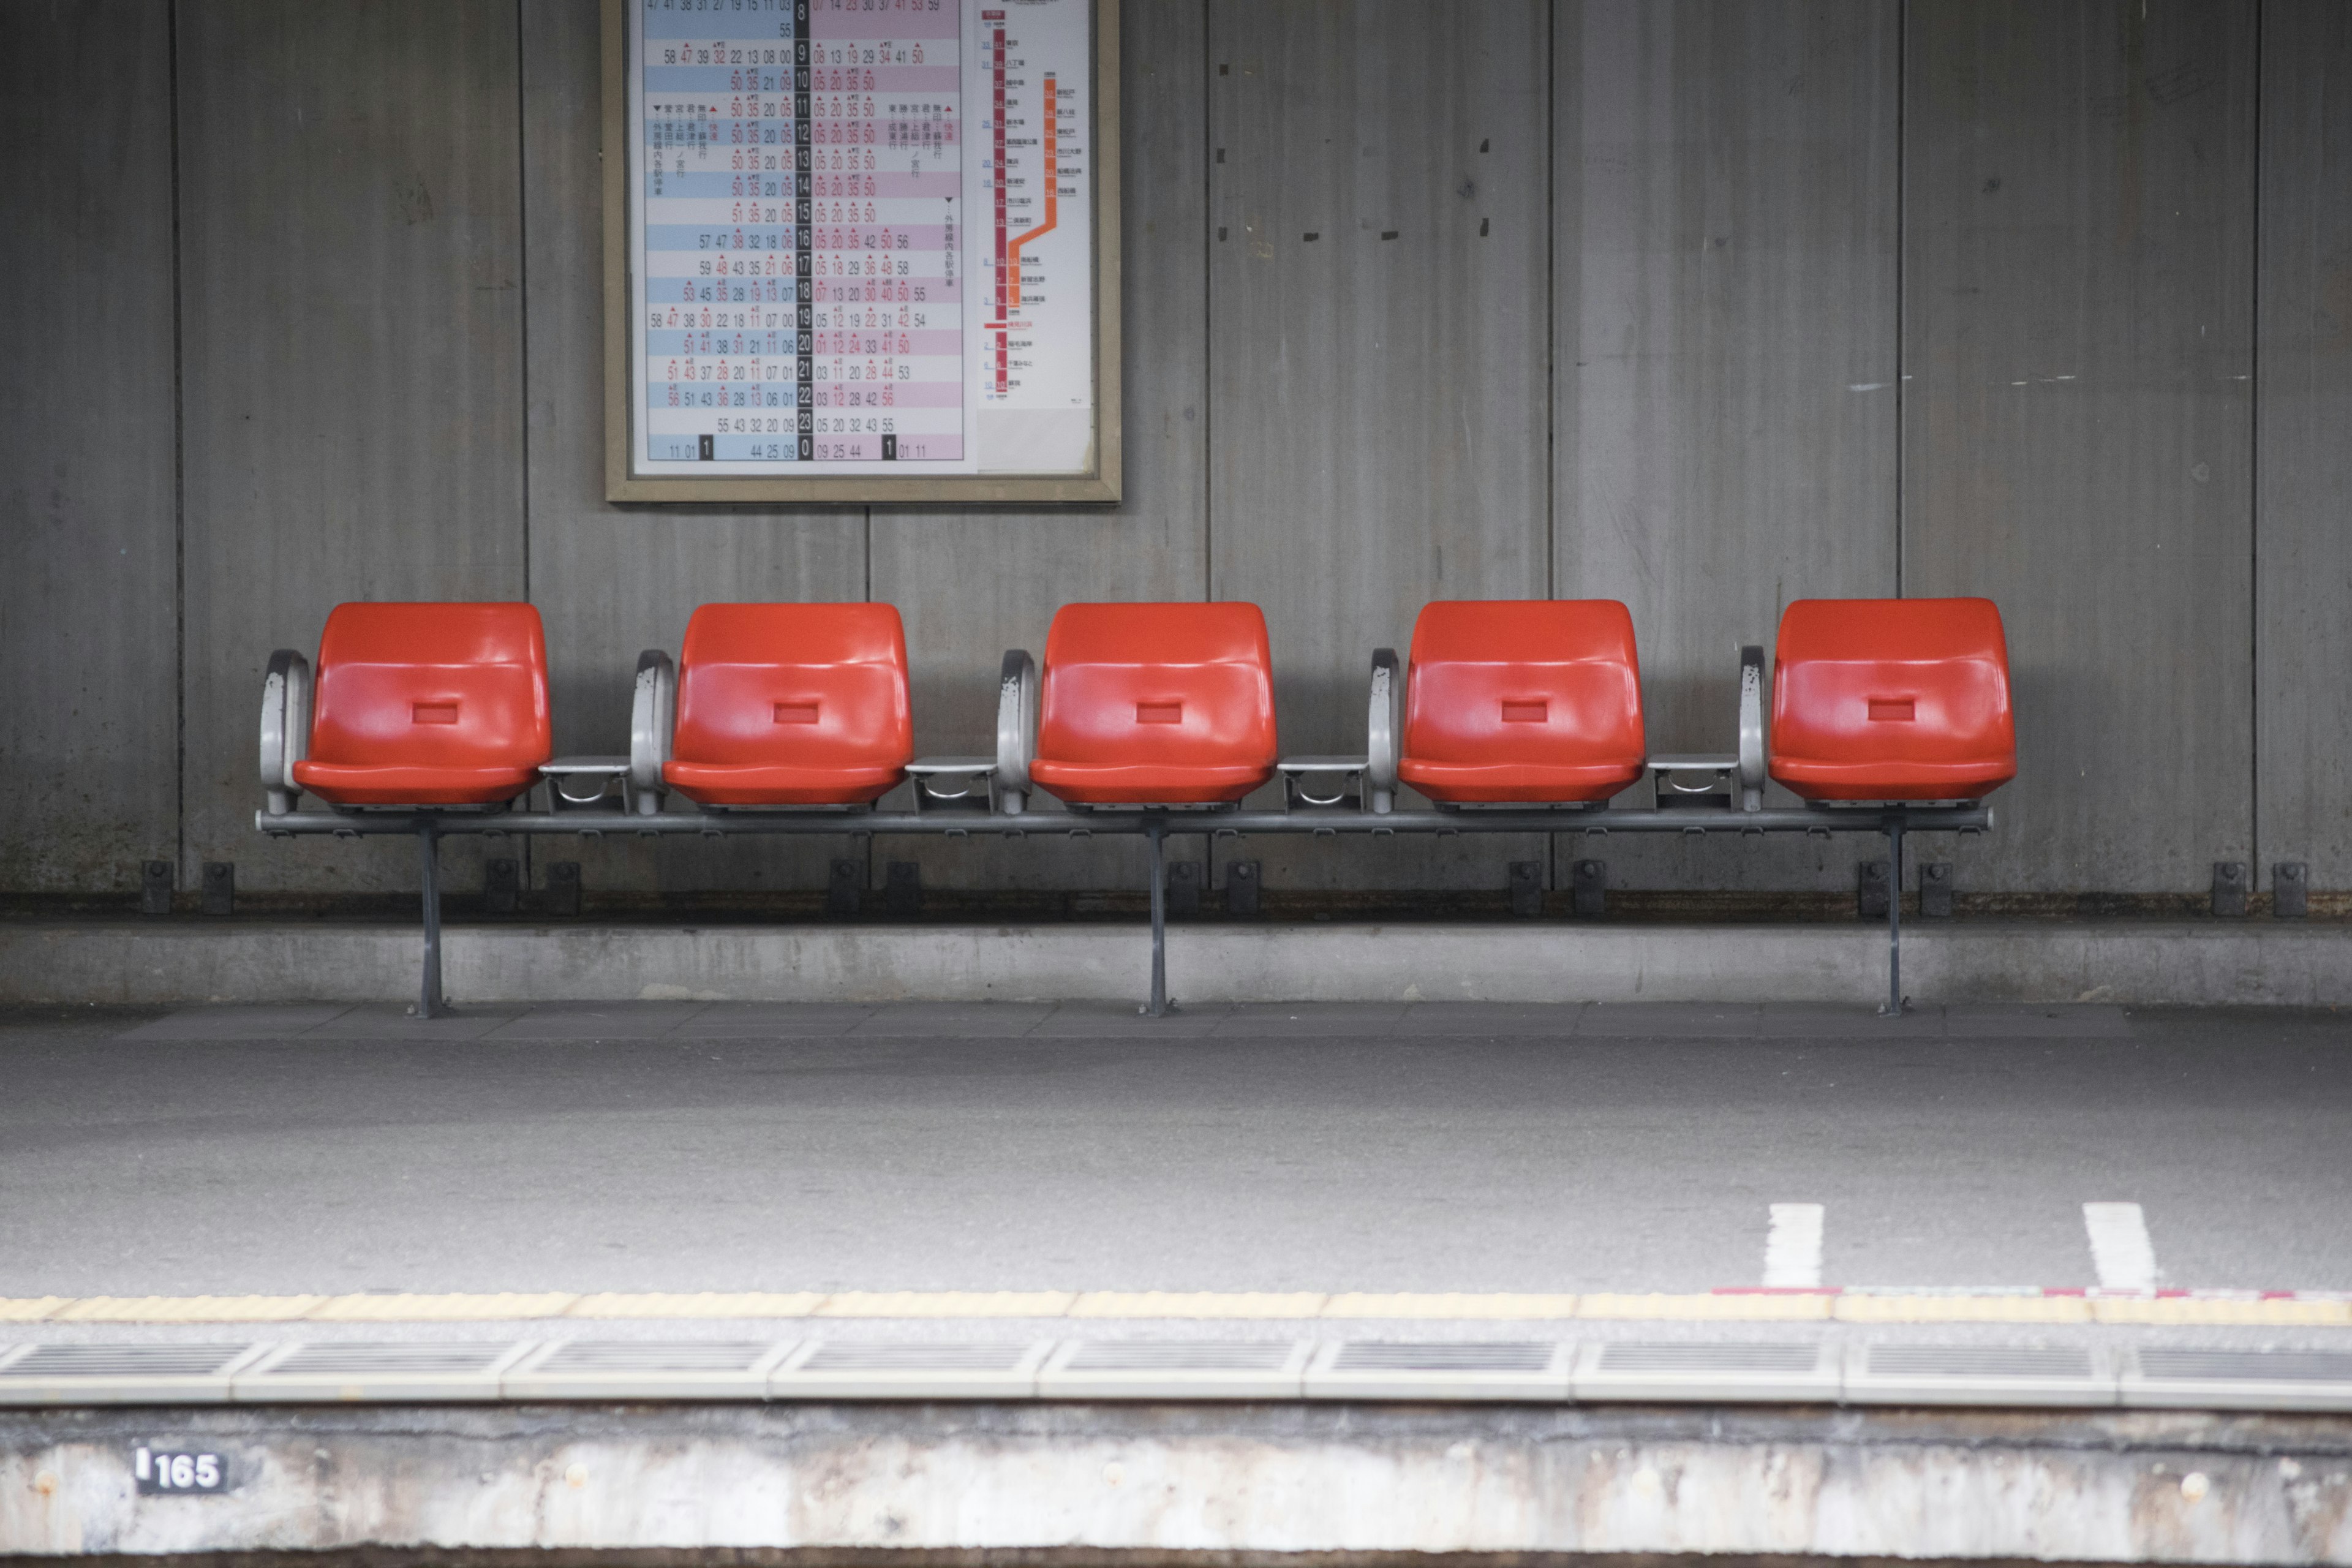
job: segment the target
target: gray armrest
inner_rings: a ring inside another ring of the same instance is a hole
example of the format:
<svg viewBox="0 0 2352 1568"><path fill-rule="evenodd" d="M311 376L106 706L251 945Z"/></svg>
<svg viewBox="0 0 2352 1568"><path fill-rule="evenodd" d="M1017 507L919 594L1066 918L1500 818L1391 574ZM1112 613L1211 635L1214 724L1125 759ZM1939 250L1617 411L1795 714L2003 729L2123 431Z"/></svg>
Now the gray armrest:
<svg viewBox="0 0 2352 1568"><path fill-rule="evenodd" d="M654 816L661 810L667 791L662 767L670 759L675 717L675 675L671 659L663 650L648 649L641 653L636 668L633 699L628 778L636 813Z"/></svg>
<svg viewBox="0 0 2352 1568"><path fill-rule="evenodd" d="M1764 653L1759 646L1742 647L1738 737L1738 783L1741 810L1754 812L1761 809L1767 775L1767 750L1763 702L1764 682Z"/></svg>
<svg viewBox="0 0 2352 1568"><path fill-rule="evenodd" d="M1380 648L1372 656L1368 719L1367 764L1365 777L1368 808L1375 814L1389 814L1393 807L1401 753L1401 714L1403 693L1403 673L1394 649Z"/></svg>
<svg viewBox="0 0 2352 1568"><path fill-rule="evenodd" d="M306 657L292 649L278 649L270 656L265 678L259 739L259 770L268 816L284 816L291 812L301 790L293 774L294 764L306 758L311 715L311 673Z"/></svg>
<svg viewBox="0 0 2352 1568"><path fill-rule="evenodd" d="M1024 809L1031 784L1030 767L1034 760L1038 707L1038 683L1034 661L1027 651L1015 649L1005 652L1001 667L995 782L1003 811L1018 814Z"/></svg>

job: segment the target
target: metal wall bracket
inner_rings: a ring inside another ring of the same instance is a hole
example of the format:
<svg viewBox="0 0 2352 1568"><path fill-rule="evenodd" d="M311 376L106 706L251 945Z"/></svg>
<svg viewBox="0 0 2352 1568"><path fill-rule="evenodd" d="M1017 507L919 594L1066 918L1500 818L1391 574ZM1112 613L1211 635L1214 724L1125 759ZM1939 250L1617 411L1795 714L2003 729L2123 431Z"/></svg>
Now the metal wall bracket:
<svg viewBox="0 0 2352 1568"><path fill-rule="evenodd" d="M153 917L168 916L172 913L174 885L174 870L173 861L153 859L143 862L142 868L141 910L143 915Z"/></svg>
<svg viewBox="0 0 2352 1568"><path fill-rule="evenodd" d="M509 858L492 858L485 862L484 910L488 913L497 915L512 915L519 911L520 905L520 876L519 860Z"/></svg>
<svg viewBox="0 0 2352 1568"><path fill-rule="evenodd" d="M235 880L233 861L203 863L200 900L200 912L206 917L226 917L235 914Z"/></svg>
<svg viewBox="0 0 2352 1568"><path fill-rule="evenodd" d="M1543 913L1543 896L1541 863L1532 860L1511 861L1508 869L1508 894L1510 913L1517 918L1538 918Z"/></svg>
<svg viewBox="0 0 2352 1568"><path fill-rule="evenodd" d="M830 863L824 911L830 918L853 918L859 914L864 889L866 868L864 861L852 858L835 858Z"/></svg>
<svg viewBox="0 0 2352 1568"><path fill-rule="evenodd" d="M885 892L885 910L892 918L911 919L921 914L922 898L919 862L887 862Z"/></svg>
<svg viewBox="0 0 2352 1568"><path fill-rule="evenodd" d="M2214 862L2210 896L2212 915L2218 918L2243 918L2248 911L2248 884L2247 865L2242 862Z"/></svg>
<svg viewBox="0 0 2352 1568"><path fill-rule="evenodd" d="M1225 890L1227 913L1234 916L1255 917L1260 913L1260 861L1252 859L1230 861L1227 868Z"/></svg>
<svg viewBox="0 0 2352 1568"><path fill-rule="evenodd" d="M2278 919L2302 919L2307 917L2307 864L2304 862L2278 862L2273 868L2273 915Z"/></svg>
<svg viewBox="0 0 2352 1568"><path fill-rule="evenodd" d="M1604 859L1584 858L1575 862L1572 870L1572 910L1576 917L1581 919L1599 919L1606 914L1607 865Z"/></svg>
<svg viewBox="0 0 2352 1568"><path fill-rule="evenodd" d="M582 889L581 863L574 861L557 861L550 864L547 876L547 910L550 914L560 917L577 917L582 911Z"/></svg>
<svg viewBox="0 0 2352 1568"><path fill-rule="evenodd" d="M1921 918L1949 919L1954 913L1954 867L1952 862L1927 862L1920 866L1919 900L1918 912Z"/></svg>
<svg viewBox="0 0 2352 1568"><path fill-rule="evenodd" d="M1890 891L1890 862L1884 859L1860 861L1857 868L1857 918L1864 920L1885 920L1888 917Z"/></svg>
<svg viewBox="0 0 2352 1568"><path fill-rule="evenodd" d="M1168 868L1167 914L1171 918L1197 918L1202 912L1202 898L1206 868L1203 863L1195 861L1171 862Z"/></svg>

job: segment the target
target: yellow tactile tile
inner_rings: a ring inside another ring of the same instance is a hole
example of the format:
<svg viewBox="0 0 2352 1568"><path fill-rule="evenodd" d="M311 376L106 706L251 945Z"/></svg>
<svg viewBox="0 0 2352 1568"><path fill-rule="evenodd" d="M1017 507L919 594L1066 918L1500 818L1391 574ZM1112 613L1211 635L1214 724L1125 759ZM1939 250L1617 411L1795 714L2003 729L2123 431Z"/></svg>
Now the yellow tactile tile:
<svg viewBox="0 0 2352 1568"><path fill-rule="evenodd" d="M813 1312L825 1298L817 1292L758 1292L637 1293L602 1292L580 1296L562 1315L588 1319L742 1319L805 1317Z"/></svg>
<svg viewBox="0 0 2352 1568"><path fill-rule="evenodd" d="M2074 1296L1995 1295L1979 1296L1846 1294L1836 1297L1831 1316L1839 1321L1918 1323L1985 1322L2061 1324L2089 1322L2092 1316L2084 1297Z"/></svg>
<svg viewBox="0 0 2352 1568"><path fill-rule="evenodd" d="M1350 1292L1330 1296L1320 1315L1326 1319L1535 1320L1565 1319L1575 1317L1580 1298L1571 1294L1499 1293L1381 1293Z"/></svg>
<svg viewBox="0 0 2352 1568"><path fill-rule="evenodd" d="M412 1294L348 1295L329 1299L307 1316L315 1321L506 1321L559 1317L580 1300L577 1293Z"/></svg>
<svg viewBox="0 0 2352 1568"><path fill-rule="evenodd" d="M1010 1318L1060 1317L1069 1312L1078 1295L1066 1291L903 1291L899 1292L841 1292L827 1296L813 1310L815 1316L833 1318Z"/></svg>
<svg viewBox="0 0 2352 1568"><path fill-rule="evenodd" d="M53 1296L34 1298L0 1298L0 1322L30 1322L45 1321L71 1302L73 1299Z"/></svg>
<svg viewBox="0 0 2352 1568"><path fill-rule="evenodd" d="M1586 1293L1580 1298L1575 1316L1590 1320L1707 1321L1822 1321L1829 1319L1833 1297L1825 1293L1742 1292L1695 1294Z"/></svg>
<svg viewBox="0 0 2352 1568"><path fill-rule="evenodd" d="M2094 1298L2087 1302L2090 1319L2102 1323L2192 1326L2252 1326L2307 1327L2352 1325L2352 1301L2321 1300L2202 1298Z"/></svg>
<svg viewBox="0 0 2352 1568"><path fill-rule="evenodd" d="M1330 1297L1324 1292L1222 1292L1098 1291L1080 1293L1067 1315L1081 1318L1143 1318L1297 1320L1318 1318Z"/></svg>
<svg viewBox="0 0 2352 1568"><path fill-rule="evenodd" d="M328 1299L320 1295L247 1296L143 1297L97 1297L76 1300L55 1313L49 1321L99 1322L256 1322L293 1321L306 1317Z"/></svg>

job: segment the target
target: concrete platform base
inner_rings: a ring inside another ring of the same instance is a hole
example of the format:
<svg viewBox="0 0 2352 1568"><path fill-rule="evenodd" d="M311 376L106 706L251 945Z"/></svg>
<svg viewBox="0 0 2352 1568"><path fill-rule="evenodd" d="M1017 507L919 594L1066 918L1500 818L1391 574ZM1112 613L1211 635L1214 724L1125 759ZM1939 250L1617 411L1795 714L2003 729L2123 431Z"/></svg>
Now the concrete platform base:
<svg viewBox="0 0 2352 1568"><path fill-rule="evenodd" d="M446 1552L691 1551L850 1552L868 1563L952 1552L962 1563L1092 1551L1231 1564L1309 1552L1313 1562L1396 1561L1404 1553L1507 1554L1518 1564L1595 1553L1719 1553L1995 1561L2347 1563L2352 1557L2352 1432L2339 1417L1703 1408L1128 1404L913 1405L232 1407L201 1411L73 1410L0 1416L0 1553L129 1554L335 1552L442 1561ZM152 1479L157 1453L194 1478L205 1459L220 1489L175 1495Z"/></svg>
<svg viewBox="0 0 2352 1568"><path fill-rule="evenodd" d="M1695 925L1513 923L1185 925L1170 932L1170 991L1180 1002L1402 1001L1576 1002L1872 1002L1885 994L1885 934L1864 924ZM672 925L456 926L446 936L446 993L457 1003L648 1000L879 1001L1132 1000L1149 987L1149 940L1143 929L1114 924L678 926ZM1904 988L1921 1004L1977 1002L2336 1005L2352 1003L2352 926L2322 922L2121 921L1923 923L1905 932ZM0 1003L166 1005L194 1002L403 1001L415 995L420 939L414 926L303 922L113 921L0 924Z"/></svg>

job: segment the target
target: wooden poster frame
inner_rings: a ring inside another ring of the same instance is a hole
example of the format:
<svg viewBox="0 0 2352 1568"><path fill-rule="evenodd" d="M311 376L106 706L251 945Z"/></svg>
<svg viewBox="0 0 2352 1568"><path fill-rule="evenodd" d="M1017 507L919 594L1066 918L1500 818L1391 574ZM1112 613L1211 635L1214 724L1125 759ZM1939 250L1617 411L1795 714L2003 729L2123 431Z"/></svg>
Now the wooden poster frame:
<svg viewBox="0 0 2352 1568"><path fill-rule="evenodd" d="M1092 0L1094 135L1089 161L1096 226L1091 244L1094 313L1094 468L1077 474L962 474L895 479L858 475L793 479L764 476L640 477L631 473L631 338L635 319L630 295L626 6L630 0L602 0L606 497L613 501L718 503L1112 503L1121 500L1119 19L1118 0Z"/></svg>

